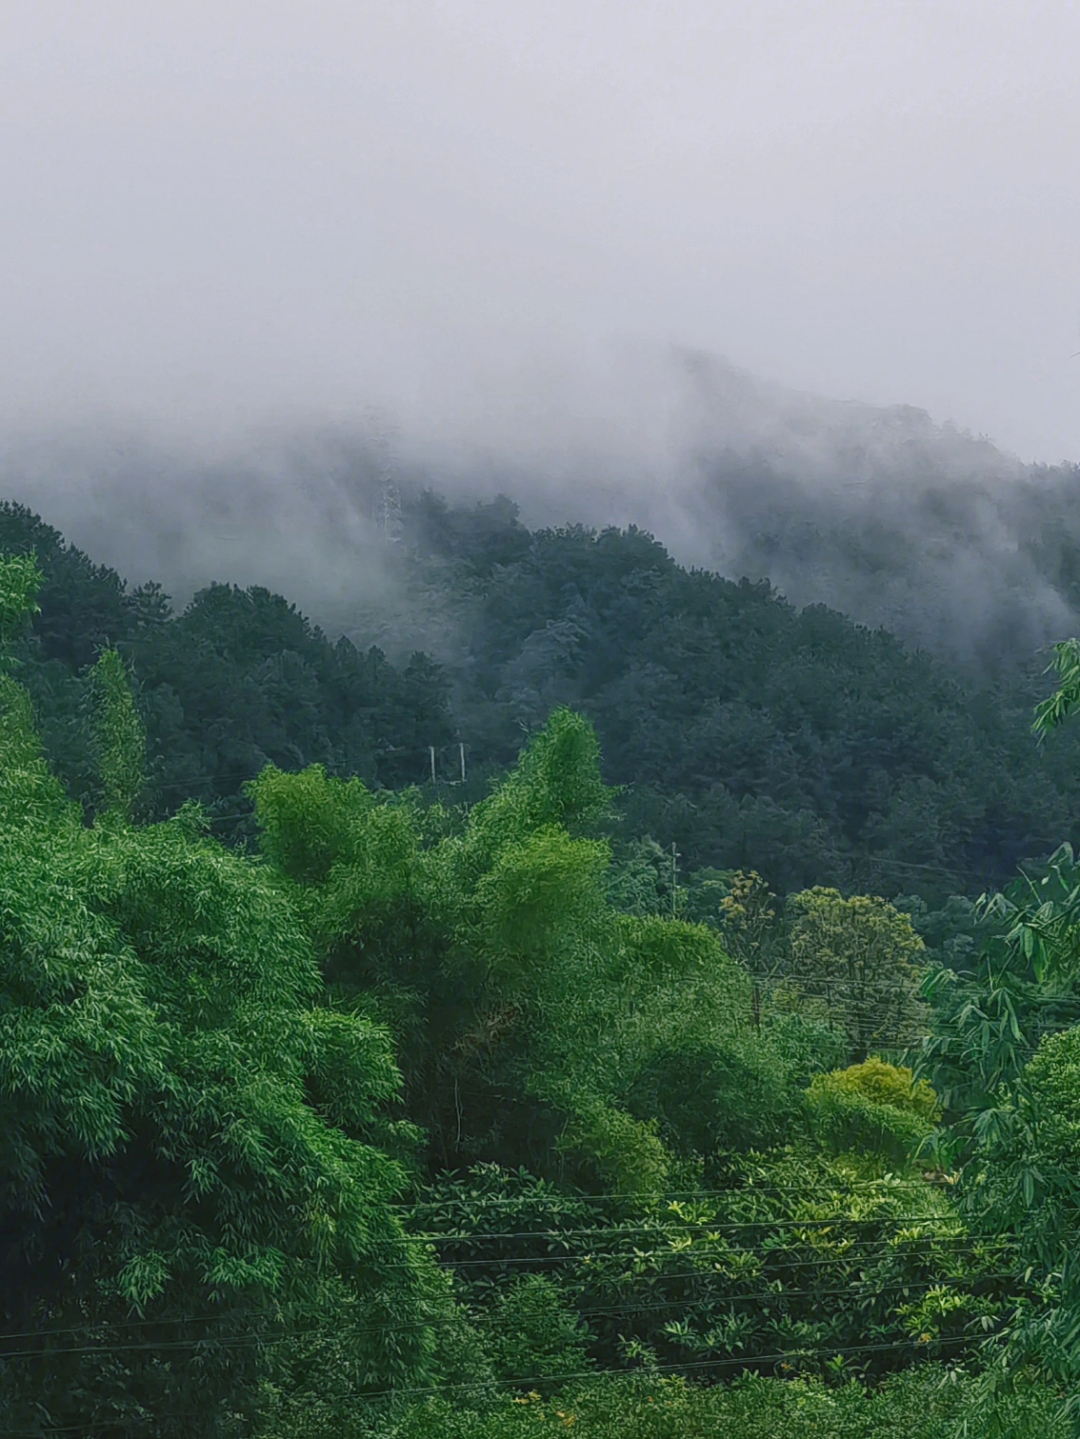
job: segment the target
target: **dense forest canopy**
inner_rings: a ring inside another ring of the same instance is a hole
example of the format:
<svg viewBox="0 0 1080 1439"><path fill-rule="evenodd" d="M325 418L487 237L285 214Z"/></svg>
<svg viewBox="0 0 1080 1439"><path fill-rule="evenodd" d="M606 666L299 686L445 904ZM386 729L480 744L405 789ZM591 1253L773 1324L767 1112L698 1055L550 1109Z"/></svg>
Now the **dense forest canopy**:
<svg viewBox="0 0 1080 1439"><path fill-rule="evenodd" d="M1080 1215L1074 1084L1080 999L1080 871L1069 847L1077 739L1058 725L1079 702L1075 645L1057 650L1060 690L1040 711L1035 743L1026 681L979 688L933 659L817 606L799 611L770 588L683 568L641 531L528 530L505 501L458 511L426 496L395 556L405 607L422 604L444 638L439 657L328 637L280 595L220 582L175 613L158 585L131 588L17 504L0 509L0 1108L0 1417L4 1434L304 1439L523 1439L572 1427L589 1439L715 1433L948 1438L965 1422L1018 1439L1074 1434L1079 1401Z"/></svg>
<svg viewBox="0 0 1080 1439"><path fill-rule="evenodd" d="M131 589L25 509L7 503L0 512L0 546L12 553L34 550L45 574L38 615L20 650L49 758L92 812L96 784L85 718L85 670L103 644L115 645L132 667L150 755L142 813L160 818L193 796L205 804L220 836L252 833L243 787L268 762L295 769L313 762L384 788L428 783L444 796L475 800L558 704L587 714L600 736L605 780L620 787L625 837L676 846L683 870L755 868L782 893L817 883L925 896L935 909L950 892L976 894L1076 834L1079 741L1069 731L1040 751L1029 741L1030 708L1039 689L1030 676L986 684L817 605L799 611L769 587L679 567L655 540L638 531L526 530L507 501L457 510L422 496L394 558L401 577L401 635L385 624L358 644L323 634L280 595L218 583L202 591L178 614L153 583ZM406 648L418 608L438 646L438 659Z"/></svg>

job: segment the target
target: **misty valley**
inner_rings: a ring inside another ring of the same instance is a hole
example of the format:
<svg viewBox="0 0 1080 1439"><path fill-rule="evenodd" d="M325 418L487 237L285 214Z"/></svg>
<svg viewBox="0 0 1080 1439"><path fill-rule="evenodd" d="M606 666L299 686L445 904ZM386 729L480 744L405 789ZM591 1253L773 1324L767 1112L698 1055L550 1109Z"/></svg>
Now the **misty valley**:
<svg viewBox="0 0 1080 1439"><path fill-rule="evenodd" d="M15 499L0 504L0 1433L32 1439L530 1439L569 1432L583 1439L1068 1437L1080 1411L1080 773L1080 646L1068 641L1080 587L1074 469L998 476L984 488L923 489L918 527L901 510L791 490L779 464L713 455L695 490L728 550L684 564L652 534L629 524L526 523L516 502L391 483L370 463L350 493L370 518L347 625L317 570L300 577L305 603L223 572L177 604L156 580L134 585ZM903 412L888 433L910 459L921 421ZM882 625L882 606L908 621L901 636Z"/></svg>

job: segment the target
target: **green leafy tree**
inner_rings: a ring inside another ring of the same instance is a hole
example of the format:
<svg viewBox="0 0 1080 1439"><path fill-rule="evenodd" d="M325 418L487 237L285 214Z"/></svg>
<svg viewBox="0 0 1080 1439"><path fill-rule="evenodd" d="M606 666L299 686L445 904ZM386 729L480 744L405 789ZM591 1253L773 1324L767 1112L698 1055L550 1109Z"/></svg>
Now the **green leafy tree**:
<svg viewBox="0 0 1080 1439"><path fill-rule="evenodd" d="M823 1012L847 1033L850 1059L860 1063L877 1047L903 1051L923 1035L928 1011L920 995L923 941L913 927L909 916L880 898L861 896L845 898L835 889L817 887L791 897L790 976L802 994L817 1001Z"/></svg>
<svg viewBox="0 0 1080 1439"><path fill-rule="evenodd" d="M588 1331L556 1283L542 1273L517 1278L502 1289L486 1317L491 1336L490 1344L497 1374L501 1380L531 1391L551 1392L561 1377L579 1377L591 1367L587 1351Z"/></svg>
<svg viewBox="0 0 1080 1439"><path fill-rule="evenodd" d="M989 1421L998 1394L1011 1392L1031 1369L1050 1375L1063 1401L1055 1418L1071 1434L1080 1433L1080 1366L1076 1341L1080 1328L1080 1267L1077 1263L1077 1084L1080 1032L1075 1023L1080 1005L1080 871L1070 845L1062 845L1040 871L980 900L977 914L982 940L974 969L957 974L942 966L928 977L927 992L936 1007L934 1030L920 1057L920 1072L935 1079L957 1122L943 1148L965 1160L963 1193L969 1214L985 1231L1008 1237L1016 1244L1019 1294L1008 1327L991 1342L972 1403L985 1433L1008 1433ZM1037 707L1033 729L1042 739L1075 709L1079 650L1071 640L1056 647L1053 665L1062 681L1057 692Z"/></svg>
<svg viewBox="0 0 1080 1439"><path fill-rule="evenodd" d="M290 883L321 941L328 974L345 990L389 1016L400 1034L410 1112L431 1136L432 1154L448 1165L499 1160L617 1193L659 1193L670 1171L673 1153L711 1155L774 1135L791 1105L784 1066L751 1038L749 978L724 950L716 930L658 916L622 914L609 903L609 846L592 834L609 809L594 730L582 717L559 710L523 752L515 769L450 834L408 800L381 801L356 781L340 782L313 768L294 776L269 768L252 787L265 853Z"/></svg>
<svg viewBox="0 0 1080 1439"><path fill-rule="evenodd" d="M904 1164L912 1159L921 1142L929 1136L942 1115L937 1096L925 1080L915 1080L911 1069L887 1064L876 1056L846 1069L815 1076L807 1090L811 1124L816 1137L833 1153L880 1155L890 1162Z"/></svg>
<svg viewBox="0 0 1080 1439"><path fill-rule="evenodd" d="M764 996L769 985L783 969L787 953L786 939L774 895L763 878L754 871L746 872L739 870L732 877L728 893L719 901L720 924L729 952L742 961L753 977L753 1006L755 1027L760 1030Z"/></svg>
<svg viewBox="0 0 1080 1439"><path fill-rule="evenodd" d="M269 763L289 772L320 763L331 776L360 776L373 792L425 782L430 745L439 751L437 786L443 790L448 747L467 742L469 779L451 792L472 804L485 798L489 779L511 768L522 739L564 704L589 715L603 744L605 780L626 787L621 839L650 835L664 853L677 845L687 891L698 868L766 872L780 894L819 884L879 893L909 875L932 908L960 890L1005 882L1020 858L1043 851L1051 834L1071 837L1080 789L1080 735L1035 750L1026 734L1031 676L1018 675L988 691L881 632L871 632L818 605L798 611L766 584L733 584L712 573L682 570L655 540L637 530L525 530L506 501L470 510L453 510L430 497L413 505L414 542L401 547L394 613L370 616L371 630L401 654L425 637L447 657L444 667L419 653L393 664L379 646L329 638L284 598L259 587L211 584L175 615L158 585L129 589L116 571L95 564L28 509L0 501L0 551L36 556L41 572L40 609L12 647L34 702L47 752L71 792L94 810L99 780L78 710L83 674L103 649L117 648L133 671L147 733L146 812L164 817L191 796L206 804L216 834L247 843L256 832L242 788ZM671 892L661 870L652 886L640 865L625 904L640 910Z"/></svg>
<svg viewBox="0 0 1080 1439"><path fill-rule="evenodd" d="M0 649L6 662L10 663L9 651L13 641L25 628L30 616L41 608L36 600L44 578L33 555L0 557Z"/></svg>
<svg viewBox="0 0 1080 1439"><path fill-rule="evenodd" d="M1041 740L1073 714L1080 703L1080 639L1070 638L1055 645L1051 664L1047 672L1057 672L1058 685L1054 693L1036 705L1032 728L1034 733Z"/></svg>
<svg viewBox="0 0 1080 1439"><path fill-rule="evenodd" d="M441 1179L423 1193L417 1221L442 1233L439 1254L458 1269L464 1296L484 1312L514 1279L540 1272L552 1278L590 1326L590 1353L603 1368L625 1364L628 1353L651 1354L663 1365L689 1364L697 1374L706 1363L732 1373L768 1354L784 1373L887 1373L934 1355L972 1357L1022 1289L1000 1277L1002 1250L993 1237L971 1234L957 1212L952 1189L894 1173L870 1178L861 1163L811 1152L805 1146L732 1157L722 1186L636 1201L562 1191L527 1174L486 1167Z"/></svg>
<svg viewBox="0 0 1080 1439"><path fill-rule="evenodd" d="M1046 1037L1015 1083L1001 1091L992 1122L981 1126L981 1145L969 1170L969 1207L986 1230L1015 1237L1018 1266L1030 1284L1014 1306L1008 1331L986 1357L980 1403L989 1407L998 1391L1009 1392L1032 1367L1051 1378L1064 1400L1059 1414L1073 1436L1080 1428L1080 1200L1080 1027Z"/></svg>
<svg viewBox="0 0 1080 1439"><path fill-rule="evenodd" d="M962 1154L988 1126L992 1128L1001 1096L1018 1083L1043 1034L1070 1027L1080 1017L1080 868L1070 846L1064 844L1038 870L1020 877L1009 888L983 897L974 914L980 942L972 964L960 970L941 962L928 970L924 988L933 1010L930 1032L918 1056L917 1067L939 1093L950 1116L953 1148Z"/></svg>
<svg viewBox="0 0 1080 1439"><path fill-rule="evenodd" d="M778 969L777 952L781 947L778 941L778 915L775 896L764 879L754 871L748 873L740 870L733 875L727 892L719 902L720 921L728 950L743 962L751 973L771 978Z"/></svg>

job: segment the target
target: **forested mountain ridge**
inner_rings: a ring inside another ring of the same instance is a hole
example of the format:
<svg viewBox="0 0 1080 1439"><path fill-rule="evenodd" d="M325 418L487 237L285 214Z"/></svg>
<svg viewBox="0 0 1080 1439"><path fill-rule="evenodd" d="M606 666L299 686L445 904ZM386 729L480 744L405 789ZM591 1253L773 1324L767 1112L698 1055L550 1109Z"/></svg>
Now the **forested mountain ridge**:
<svg viewBox="0 0 1080 1439"><path fill-rule="evenodd" d="M635 530L594 532L580 528L527 532L505 504L453 512L428 497L416 522L420 574L449 563L453 577L443 592L469 599L459 650L452 652L456 713L482 752L508 764L521 740L555 702L579 706L598 726L609 780L631 787L626 800L633 828L679 846L691 865L754 866L787 888L818 879L886 889L918 888L918 873L950 873L957 889L988 883L1071 831L1074 742L1071 736L1039 753L1029 737L1030 707L1038 690L1034 676L987 685L819 605L797 610L766 583L731 582L704 570L685 570L652 538Z"/></svg>
<svg viewBox="0 0 1080 1439"><path fill-rule="evenodd" d="M371 596L383 581L378 538L387 517L381 490L388 475L402 496L406 533L414 505L426 488L451 497L461 512L502 492L518 503L531 530L577 522L598 529L636 524L657 535L679 562L733 577L767 578L798 606L821 603L981 677L1010 673L1041 646L1080 627L1080 469L1074 464L1029 464L916 408L835 401L765 383L715 356L682 349L645 349L545 375L544 383L500 393L496 376L481 413L462 412L426 435L422 418L386 413L332 426L266 426L219 447L193 437L177 446L138 432L51 431L46 435L6 433L0 488L40 511L86 551L133 577L158 579L183 602L215 579L260 584L286 594L333 634L352 627L358 589Z"/></svg>
<svg viewBox="0 0 1080 1439"><path fill-rule="evenodd" d="M384 646L328 638L279 595L220 583L202 591L177 615L157 585L128 589L116 572L95 564L29 511L7 503L0 512L0 547L11 553L34 550L45 574L40 611L21 654L49 753L71 789L93 810L94 784L81 673L104 643L117 645L133 669L151 757L143 804L150 815L170 814L189 796L202 800L221 835L250 833L250 806L241 789L268 762L295 769L314 762L388 788L431 782L444 796L475 801L557 704L570 704L590 717L602 741L605 780L622 788L623 833L675 846L684 870L756 868L781 892L816 883L940 898L1004 881L1017 863L1076 835L1080 748L1071 733L1038 750L1029 736L1029 714L1038 687L1029 679L981 685L880 631L869 631L818 605L798 610L770 587L680 567L657 541L637 530L527 530L506 500L457 510L427 494L408 513L408 538L391 549L392 599L369 628ZM439 660L408 651L391 661L404 636L438 646ZM459 782L462 745L468 781Z"/></svg>
<svg viewBox="0 0 1080 1439"><path fill-rule="evenodd" d="M0 505L0 550L36 554L44 575L39 611L20 657L26 681L34 695L49 756L74 793L93 808L93 765L79 676L106 644L118 647L133 667L151 755L144 806L152 814L172 813L188 798L200 799L228 833L250 812L239 791L268 761L297 768L317 760L335 773L356 773L373 783L393 786L412 782L422 771L417 758L429 743L444 744L452 732L447 705L448 680L437 666L420 654L396 667L374 646L361 653L344 637L333 643L283 598L257 586L245 591L223 582L206 588L179 615L156 584L129 589L115 571L95 563L24 507Z"/></svg>

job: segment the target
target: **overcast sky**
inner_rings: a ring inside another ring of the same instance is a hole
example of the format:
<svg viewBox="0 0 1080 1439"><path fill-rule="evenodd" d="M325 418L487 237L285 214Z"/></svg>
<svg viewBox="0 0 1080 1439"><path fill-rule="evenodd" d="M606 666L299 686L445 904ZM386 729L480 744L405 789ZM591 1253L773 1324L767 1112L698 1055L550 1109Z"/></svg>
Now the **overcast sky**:
<svg viewBox="0 0 1080 1439"><path fill-rule="evenodd" d="M346 417L376 401L436 430L464 406L497 408L551 367L612 337L681 342L714 350L765 377L839 398L919 405L1033 459L1080 459L1080 300L1080 6L1060 0L261 0L0 0L0 418L37 422L98 415L192 431L293 412Z"/></svg>

